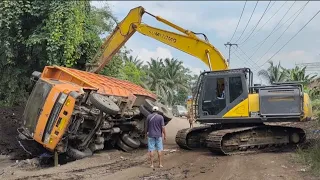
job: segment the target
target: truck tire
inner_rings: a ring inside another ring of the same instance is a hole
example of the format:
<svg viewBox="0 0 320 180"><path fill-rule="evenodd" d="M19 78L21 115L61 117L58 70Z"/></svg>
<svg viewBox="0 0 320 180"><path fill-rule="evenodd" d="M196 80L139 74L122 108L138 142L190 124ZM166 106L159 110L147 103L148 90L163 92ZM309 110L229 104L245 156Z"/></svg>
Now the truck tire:
<svg viewBox="0 0 320 180"><path fill-rule="evenodd" d="M153 101L149 99L145 99L144 104L143 104L146 109L151 112L154 110L152 110L154 106L158 106L160 109L159 105L160 104L155 101Z"/></svg>
<svg viewBox="0 0 320 180"><path fill-rule="evenodd" d="M165 119L165 121L170 121L173 117L173 115L171 111L165 106L161 104L160 103L159 111L161 112Z"/></svg>
<svg viewBox="0 0 320 180"><path fill-rule="evenodd" d="M134 149L125 144L120 138L117 140L117 146L122 149L122 150L126 152L130 152L130 151L134 150Z"/></svg>
<svg viewBox="0 0 320 180"><path fill-rule="evenodd" d="M107 114L113 115L117 114L120 110L120 108L110 99L106 96L96 93L94 93L90 95L90 102L98 109Z"/></svg>
<svg viewBox="0 0 320 180"><path fill-rule="evenodd" d="M147 147L148 143L148 140L145 138L140 138L140 146L143 147Z"/></svg>
<svg viewBox="0 0 320 180"><path fill-rule="evenodd" d="M83 151L81 151L71 147L68 147L67 151L67 155L77 160L82 159L86 157L92 156L93 154L93 152L88 148Z"/></svg>
<svg viewBox="0 0 320 180"><path fill-rule="evenodd" d="M149 117L147 116L151 114L151 112L146 109L144 105L141 105L139 108L141 115L142 113L145 117Z"/></svg>
<svg viewBox="0 0 320 180"><path fill-rule="evenodd" d="M140 141L138 140L136 140L132 138L127 134L123 134L121 137L122 141L127 145L130 147L135 149L139 147L140 145Z"/></svg>
<svg viewBox="0 0 320 180"><path fill-rule="evenodd" d="M165 120L166 121L170 121L173 117L173 115L171 111L165 106L160 103L153 101L152 101L149 99L145 99L144 105L146 108L148 110L152 112L153 105L154 106L158 106L159 110L159 111L163 116Z"/></svg>

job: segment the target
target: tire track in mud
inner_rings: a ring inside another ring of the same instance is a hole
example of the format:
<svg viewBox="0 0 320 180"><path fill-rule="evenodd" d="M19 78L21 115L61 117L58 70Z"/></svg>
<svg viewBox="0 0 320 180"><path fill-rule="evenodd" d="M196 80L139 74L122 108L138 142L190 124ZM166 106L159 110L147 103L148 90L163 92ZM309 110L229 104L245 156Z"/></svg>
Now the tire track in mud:
<svg viewBox="0 0 320 180"><path fill-rule="evenodd" d="M101 177L112 174L118 171L132 167L136 166L140 164L146 160L138 160L126 159L124 160L116 160L116 161L100 165L80 168L68 170L63 172L54 173L50 173L37 175L28 176L17 178L17 180L30 180L47 178L52 179L64 179L71 180L75 179L79 180L86 179L92 179L96 177Z"/></svg>

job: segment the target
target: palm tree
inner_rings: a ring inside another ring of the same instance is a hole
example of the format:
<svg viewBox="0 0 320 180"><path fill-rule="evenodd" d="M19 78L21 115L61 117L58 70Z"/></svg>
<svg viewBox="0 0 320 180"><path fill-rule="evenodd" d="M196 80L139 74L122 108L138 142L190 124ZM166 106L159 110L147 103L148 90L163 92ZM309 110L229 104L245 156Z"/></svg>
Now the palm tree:
<svg viewBox="0 0 320 180"><path fill-rule="evenodd" d="M306 75L306 67L299 68L301 67L297 66L295 68L286 70L287 74L288 74L287 81L298 81L302 82L303 85L307 85L307 84L311 83L312 79L313 81L317 75L312 75L310 74Z"/></svg>
<svg viewBox="0 0 320 180"><path fill-rule="evenodd" d="M172 105L175 97L178 91L185 90L183 91L187 91L191 88L188 88L191 76L186 74L189 72L182 64L182 62L172 58L172 59L167 58L165 59L156 59L158 60L152 59L148 63L147 80L146 80L150 90L152 90L160 97L161 101L168 105Z"/></svg>
<svg viewBox="0 0 320 180"><path fill-rule="evenodd" d="M274 66L274 63L271 61L269 61L270 66L269 67L267 70L261 70L258 72L258 76L262 76L265 79L271 84L275 82L284 82L287 78L287 71L280 65L280 61L278 65Z"/></svg>
<svg viewBox="0 0 320 180"><path fill-rule="evenodd" d="M166 101L168 97L169 96L167 95L172 93L170 87L167 86L167 82L168 82L167 76L165 76L165 72L163 60L162 59L158 60L151 58L151 61L146 63L148 63L148 68L147 75L146 84L150 90L156 93L162 101Z"/></svg>
<svg viewBox="0 0 320 180"><path fill-rule="evenodd" d="M174 91L172 92L184 91L188 91L188 82L189 80L187 75L188 69L186 69L183 65L182 61L178 61L177 59L170 59L168 58L164 60L165 68L166 75L168 80L167 82L167 86L171 88ZM169 94L168 101L170 105L172 105L174 97L176 93L172 94Z"/></svg>
<svg viewBox="0 0 320 180"><path fill-rule="evenodd" d="M139 60L137 55L134 59L132 55L130 55L130 56L125 58L126 61L129 62L133 63L138 69L141 69L143 63L140 59Z"/></svg>

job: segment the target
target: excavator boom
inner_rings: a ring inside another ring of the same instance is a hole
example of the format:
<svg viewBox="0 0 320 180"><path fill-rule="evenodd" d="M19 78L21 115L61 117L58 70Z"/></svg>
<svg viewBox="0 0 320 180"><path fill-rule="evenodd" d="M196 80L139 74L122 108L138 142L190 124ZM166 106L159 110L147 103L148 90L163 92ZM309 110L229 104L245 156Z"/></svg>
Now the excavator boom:
<svg viewBox="0 0 320 180"><path fill-rule="evenodd" d="M155 16L150 13L145 11L143 7L139 6L131 10L125 18L121 21L110 35L106 39L101 48L102 55L97 54L94 59L94 63L97 63L97 66L92 69L87 69L87 71L97 73L103 69L103 67L109 63L111 59L119 50L130 38L133 34L137 31L144 35L152 38L170 46L180 50L197 58L204 62L211 70L223 70L228 69L228 65L225 59L221 53L212 45L207 41L205 41L199 38L192 32L184 29L158 16ZM159 21L183 33L181 34L153 27L146 24L141 23L142 17L144 13L151 15Z"/></svg>

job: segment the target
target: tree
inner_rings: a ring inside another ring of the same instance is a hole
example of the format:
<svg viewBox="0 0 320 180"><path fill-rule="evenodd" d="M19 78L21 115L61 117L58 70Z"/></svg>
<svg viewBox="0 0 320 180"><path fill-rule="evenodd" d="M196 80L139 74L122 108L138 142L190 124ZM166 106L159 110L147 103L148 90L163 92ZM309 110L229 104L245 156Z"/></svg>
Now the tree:
<svg viewBox="0 0 320 180"><path fill-rule="evenodd" d="M161 101L166 101L168 95L167 94L172 92L168 92L171 91L170 87L167 86L167 78L165 75L164 64L162 59L158 60L151 58L150 62L147 62L148 67L146 79L147 83L146 82L148 89L149 89L158 95Z"/></svg>
<svg viewBox="0 0 320 180"><path fill-rule="evenodd" d="M45 65L57 65L82 69L85 63L91 59L101 44L99 33L110 30L112 26L110 13L92 8L88 0L80 1L37 1L26 0L22 1L0 1L0 66L1 70L0 75L0 105L11 105L23 102L26 100L29 83L29 77L34 70L41 71Z"/></svg>
<svg viewBox="0 0 320 180"><path fill-rule="evenodd" d="M138 69L141 69L143 64L143 62L139 59L138 59L137 55L134 59L132 55L130 55L130 56L126 58L126 61L133 63Z"/></svg>
<svg viewBox="0 0 320 180"><path fill-rule="evenodd" d="M297 66L295 68L291 69L287 69L285 70L288 76L287 79L287 81L300 81L305 86L312 82L312 80L314 80L317 75L306 74L306 67L299 68L301 67Z"/></svg>
<svg viewBox="0 0 320 180"><path fill-rule="evenodd" d="M280 61L279 64L275 66L273 62L271 61L269 61L269 65L270 65L268 69L266 70L263 69L258 72L258 76L262 76L265 80L267 80L269 84L271 84L275 82L281 82L285 81L287 77L287 73L286 72L280 64Z"/></svg>
<svg viewBox="0 0 320 180"><path fill-rule="evenodd" d="M146 74L145 73L145 72L140 69L132 62L127 61L124 66L121 70L121 79L127 80L138 85L143 86L141 87L145 87L147 86L143 83L142 79L144 79Z"/></svg>
<svg viewBox="0 0 320 180"><path fill-rule="evenodd" d="M142 68L147 69L147 74L145 80L148 88L159 96L160 101L167 105L171 106L175 104L180 104L184 103L187 96L191 94L191 88L190 88L193 77L190 75L191 71L187 68L184 67L182 62L176 59L168 59L170 58L162 59L152 59L152 57L150 62L146 66Z"/></svg>

